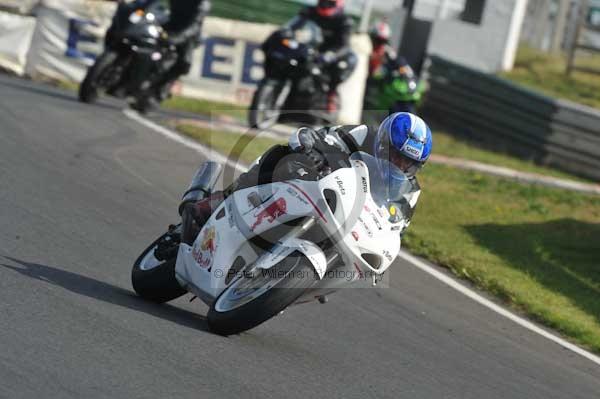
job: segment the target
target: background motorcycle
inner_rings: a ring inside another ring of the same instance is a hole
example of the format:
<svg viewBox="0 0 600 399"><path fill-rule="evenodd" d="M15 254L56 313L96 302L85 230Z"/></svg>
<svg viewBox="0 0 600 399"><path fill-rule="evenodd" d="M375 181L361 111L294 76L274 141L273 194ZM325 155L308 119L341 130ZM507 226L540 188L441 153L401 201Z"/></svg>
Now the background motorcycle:
<svg viewBox="0 0 600 399"><path fill-rule="evenodd" d="M337 111L332 113L327 112L327 95L330 85L328 75L323 73L319 53L317 49L323 42L322 32L319 26L312 21L296 17L283 28L271 36L262 46L266 56L265 67L265 77L259 84L254 94L249 113L249 125L254 128L265 129L275 124L282 118L282 111L286 110L293 111L283 115L285 121L296 121L314 125L324 121L337 121Z"/></svg>
<svg viewBox="0 0 600 399"><path fill-rule="evenodd" d="M107 33L105 43L105 51L98 58L93 66L89 68L86 76L79 89L79 98L81 102L92 103L97 99L99 91L105 91L109 94L120 98L127 97L133 97L132 107L142 112L148 109L154 83L176 62L176 50L162 39L163 33L162 25L168 21L169 15L168 3L164 0L157 0L128 2L120 2L111 26Z"/></svg>
<svg viewBox="0 0 600 399"><path fill-rule="evenodd" d="M383 66L381 71L373 77L369 79L367 87L367 94L365 97L365 110L388 112L385 116L393 113L400 112L408 112L416 114L416 110L422 98L425 89L424 85L414 74L410 68L398 63L392 61L387 66ZM383 115L376 115L375 119L379 118Z"/></svg>
<svg viewBox="0 0 600 399"><path fill-rule="evenodd" d="M174 226L142 253L133 266L132 279L134 289L142 298L161 303L174 299L189 291L210 306L207 321L212 331L225 335L234 334L252 328L278 314L290 304L319 300L322 304L329 293L354 283L369 273L375 284L400 252L400 234L407 222L402 216L410 206L413 189L410 180L393 179L393 188L379 168L395 168L397 174L401 172L393 165L363 153L355 153L345 165L316 180L312 177L270 183L236 191L217 208L198 234L189 239L186 233L188 226ZM220 166L207 162L196 175L184 199L194 201L208 193L219 177Z"/></svg>

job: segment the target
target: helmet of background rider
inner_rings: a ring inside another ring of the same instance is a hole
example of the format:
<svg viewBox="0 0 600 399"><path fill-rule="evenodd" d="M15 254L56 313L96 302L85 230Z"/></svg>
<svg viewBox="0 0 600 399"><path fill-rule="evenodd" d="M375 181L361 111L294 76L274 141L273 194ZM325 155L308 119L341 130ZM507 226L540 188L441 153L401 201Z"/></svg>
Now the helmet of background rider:
<svg viewBox="0 0 600 399"><path fill-rule="evenodd" d="M389 24L384 20L382 20L377 22L373 25L369 31L369 35L371 39L374 46L379 46L384 44L388 44L391 38L391 29Z"/></svg>
<svg viewBox="0 0 600 399"><path fill-rule="evenodd" d="M410 113L396 113L387 117L380 125L374 144L374 155L380 162L383 174L392 179L402 179L413 177L422 168L429 158L432 148L432 132L423 119ZM398 173L394 168L390 168L388 162L394 165L404 173Z"/></svg>
<svg viewBox="0 0 600 399"><path fill-rule="evenodd" d="M318 0L317 8L316 9L318 14L322 17L332 17L343 13L345 0Z"/></svg>

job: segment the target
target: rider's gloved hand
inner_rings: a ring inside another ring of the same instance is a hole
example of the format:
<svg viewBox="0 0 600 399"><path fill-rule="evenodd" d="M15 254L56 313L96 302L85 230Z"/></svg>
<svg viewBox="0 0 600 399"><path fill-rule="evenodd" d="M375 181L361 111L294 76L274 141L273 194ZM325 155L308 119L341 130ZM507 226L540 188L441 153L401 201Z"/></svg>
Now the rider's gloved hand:
<svg viewBox="0 0 600 399"><path fill-rule="evenodd" d="M319 60L321 64L327 65L331 64L336 61L336 57L335 53L331 51L328 51L320 55Z"/></svg>
<svg viewBox="0 0 600 399"><path fill-rule="evenodd" d="M314 147L318 139L318 135L316 131L311 128L307 127L301 127L291 136L288 142L289 147L295 152L300 153L307 153L311 151Z"/></svg>
<svg viewBox="0 0 600 399"><path fill-rule="evenodd" d="M317 141L320 139L316 131L307 127L302 127L295 132L290 138L288 144L290 149L294 152L304 154L308 160L311 168L317 171L322 171L326 164L326 159L324 154L316 148Z"/></svg>

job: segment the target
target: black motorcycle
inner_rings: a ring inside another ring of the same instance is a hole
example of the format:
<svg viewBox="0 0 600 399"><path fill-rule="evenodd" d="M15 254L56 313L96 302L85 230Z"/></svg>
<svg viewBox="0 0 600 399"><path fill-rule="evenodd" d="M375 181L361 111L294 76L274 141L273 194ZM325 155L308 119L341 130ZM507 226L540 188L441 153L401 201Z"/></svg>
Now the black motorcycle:
<svg viewBox="0 0 600 399"><path fill-rule="evenodd" d="M79 87L79 100L86 103L93 103L98 97L99 92L105 92L110 95L120 98L130 98L132 108L136 109L141 112L146 112L149 107L153 93L154 85L162 75L172 67L177 59L176 49L164 39L164 31L162 27L168 20L170 11L167 0L140 0L131 2L120 2L105 40L105 51L97 59L94 65L90 67L85 78Z"/></svg>
<svg viewBox="0 0 600 399"><path fill-rule="evenodd" d="M318 50L323 41L322 31L316 23L300 17L296 17L280 30L271 35L265 42L262 47L265 57L265 77L259 84L254 94L253 99L249 112L249 125L254 128L263 129L270 127L280 121L297 121L305 123L318 124L322 121L329 122L337 119L337 112L331 113L327 111L327 95L330 85L328 76L322 72L322 64Z"/></svg>

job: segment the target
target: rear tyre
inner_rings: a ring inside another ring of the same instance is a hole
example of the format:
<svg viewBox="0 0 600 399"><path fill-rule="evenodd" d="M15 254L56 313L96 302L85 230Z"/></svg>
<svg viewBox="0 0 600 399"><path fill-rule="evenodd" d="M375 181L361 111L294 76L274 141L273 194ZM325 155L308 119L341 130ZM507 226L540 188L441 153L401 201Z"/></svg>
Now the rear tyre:
<svg viewBox="0 0 600 399"><path fill-rule="evenodd" d="M135 291L139 296L147 300L158 303L162 303L170 301L179 297L188 292L180 285L175 277L175 267L177 256L178 242L172 233L167 233L158 239L145 250L136 261L132 269L132 284ZM156 258L156 249L160 246L161 259Z"/></svg>
<svg viewBox="0 0 600 399"><path fill-rule="evenodd" d="M313 266L307 258L296 251L270 270L257 270L257 276L253 277L243 275L232 283L216 300L212 305L207 316L208 325L213 332L222 335L228 335L237 334L255 327L273 317L293 303L317 281ZM262 279L266 283L253 288L246 288L252 283L250 280ZM250 301L243 303L247 298L254 296Z"/></svg>
<svg viewBox="0 0 600 399"><path fill-rule="evenodd" d="M100 79L106 71L113 63L117 57L117 53L110 51L106 51L98 58L93 66L89 68L85 78L79 88L79 101L86 103L92 103L96 101L98 97L98 90L100 87Z"/></svg>

